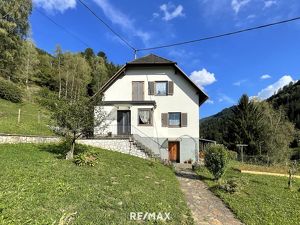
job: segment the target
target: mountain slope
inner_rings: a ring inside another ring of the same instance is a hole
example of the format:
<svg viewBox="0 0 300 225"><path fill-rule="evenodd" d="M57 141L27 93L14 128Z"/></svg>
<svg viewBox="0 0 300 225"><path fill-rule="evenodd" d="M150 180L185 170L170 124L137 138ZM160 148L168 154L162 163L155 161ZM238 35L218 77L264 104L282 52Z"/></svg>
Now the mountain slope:
<svg viewBox="0 0 300 225"><path fill-rule="evenodd" d="M292 83L286 86L281 89L275 94L265 101L271 102L274 108L277 109L281 107L284 109L288 117L291 122L295 123L296 128L300 129L300 81L295 82L297 83ZM228 119L232 114L232 110L235 106L229 107L231 108L226 108L220 112L214 115L200 120L200 137L218 141L216 142L227 144L224 140L228 132L228 125L229 121Z"/></svg>

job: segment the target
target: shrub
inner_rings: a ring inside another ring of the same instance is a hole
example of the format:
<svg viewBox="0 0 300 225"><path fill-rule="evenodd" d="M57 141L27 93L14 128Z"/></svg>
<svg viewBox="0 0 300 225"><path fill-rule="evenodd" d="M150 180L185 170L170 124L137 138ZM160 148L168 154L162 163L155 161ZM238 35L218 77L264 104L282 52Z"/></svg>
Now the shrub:
<svg viewBox="0 0 300 225"><path fill-rule="evenodd" d="M74 163L79 166L83 166L86 165L91 166L95 166L97 158L97 155L93 153L89 152L85 153L81 153L75 156L74 159Z"/></svg>
<svg viewBox="0 0 300 225"><path fill-rule="evenodd" d="M58 97L57 93L53 92L46 88L42 88L38 93L37 102L41 105L50 110L54 109L56 104L57 104L58 98Z"/></svg>
<svg viewBox="0 0 300 225"><path fill-rule="evenodd" d="M207 149L204 160L205 164L205 165L212 175L213 175L216 180L218 180L222 177L225 172L226 167L228 163L228 155L227 151L229 151L222 145L212 145L207 148Z"/></svg>
<svg viewBox="0 0 300 225"><path fill-rule="evenodd" d="M249 184L249 180L245 178L241 177L239 178L233 178L227 181L225 181L225 183L219 185L218 188L223 191L233 194L233 193L242 191L244 187L244 186Z"/></svg>
<svg viewBox="0 0 300 225"><path fill-rule="evenodd" d="M237 160L238 156L238 155L236 151L228 150L228 156L230 160Z"/></svg>
<svg viewBox="0 0 300 225"><path fill-rule="evenodd" d="M17 85L10 81L6 80L0 78L0 98L16 103L18 103L22 101L23 92L22 91Z"/></svg>

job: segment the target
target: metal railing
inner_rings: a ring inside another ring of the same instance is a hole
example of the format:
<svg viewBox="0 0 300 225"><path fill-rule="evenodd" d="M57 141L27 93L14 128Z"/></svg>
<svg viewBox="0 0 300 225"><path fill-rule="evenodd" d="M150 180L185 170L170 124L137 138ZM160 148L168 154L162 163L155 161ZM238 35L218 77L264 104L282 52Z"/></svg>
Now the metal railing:
<svg viewBox="0 0 300 225"><path fill-rule="evenodd" d="M157 158L161 156L161 148L163 148L161 143L157 140L155 140L155 137L151 137L143 131L135 126L131 125L130 126L122 125L122 126L115 124L110 124L99 128L95 128L94 135L95 133L95 137L108 138L129 138L129 140L133 142L136 146L145 152L148 156L152 157Z"/></svg>

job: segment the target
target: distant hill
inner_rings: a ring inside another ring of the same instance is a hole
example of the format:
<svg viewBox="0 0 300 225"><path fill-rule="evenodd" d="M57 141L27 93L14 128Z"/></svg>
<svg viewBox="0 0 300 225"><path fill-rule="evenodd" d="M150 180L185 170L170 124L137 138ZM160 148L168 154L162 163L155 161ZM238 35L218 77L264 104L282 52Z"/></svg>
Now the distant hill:
<svg viewBox="0 0 300 225"><path fill-rule="evenodd" d="M271 102L276 110L280 107L283 107L290 121L296 124L296 128L300 129L300 80L295 83L291 83L281 89L275 94L265 101ZM219 143L227 144L224 139L228 133L228 127L229 119L232 114L232 109L236 106L231 106L233 107L223 109L222 111L212 116L204 118L200 120L200 137L208 139L215 140Z"/></svg>
<svg viewBox="0 0 300 225"><path fill-rule="evenodd" d="M278 109L279 107L283 107L290 121L291 121L296 124L296 128L300 129L300 80L295 83L291 83L288 85L279 90L276 94L270 97L270 98L266 100L270 102L273 104L274 108Z"/></svg>
<svg viewBox="0 0 300 225"><path fill-rule="evenodd" d="M229 117L232 115L232 110L234 106L231 106L233 107L223 109L222 111L212 116L204 118L200 120L200 137L203 138L217 141L219 143L224 143L224 135L226 135L228 128Z"/></svg>

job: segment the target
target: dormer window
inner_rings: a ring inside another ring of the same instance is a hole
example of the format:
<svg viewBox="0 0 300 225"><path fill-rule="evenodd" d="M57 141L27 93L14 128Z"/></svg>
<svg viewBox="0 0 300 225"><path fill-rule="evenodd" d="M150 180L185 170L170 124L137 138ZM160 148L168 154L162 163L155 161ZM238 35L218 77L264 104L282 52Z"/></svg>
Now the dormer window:
<svg viewBox="0 0 300 225"><path fill-rule="evenodd" d="M168 92L167 91L168 82L166 81L158 81L156 82L155 83L155 95L160 96L166 96Z"/></svg>

